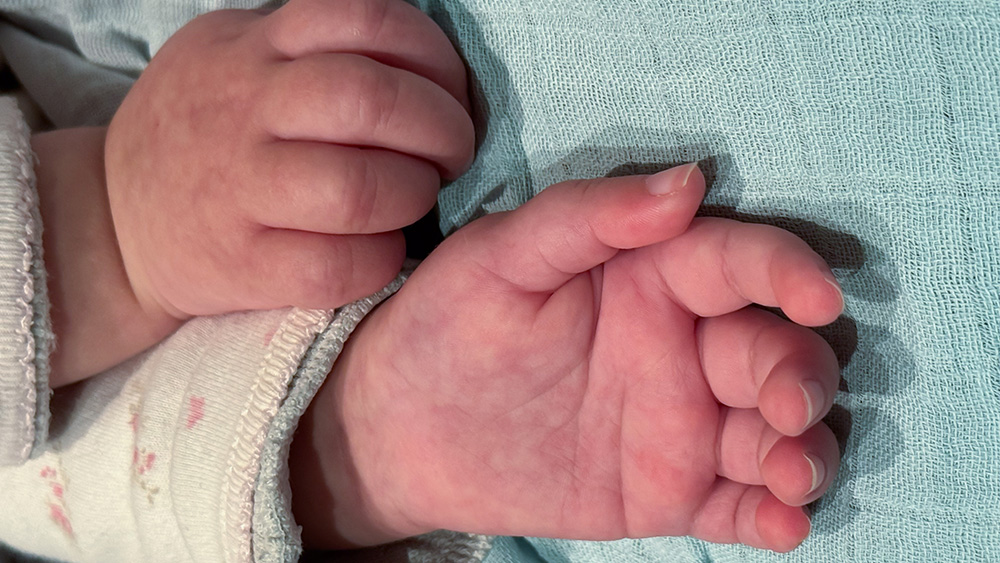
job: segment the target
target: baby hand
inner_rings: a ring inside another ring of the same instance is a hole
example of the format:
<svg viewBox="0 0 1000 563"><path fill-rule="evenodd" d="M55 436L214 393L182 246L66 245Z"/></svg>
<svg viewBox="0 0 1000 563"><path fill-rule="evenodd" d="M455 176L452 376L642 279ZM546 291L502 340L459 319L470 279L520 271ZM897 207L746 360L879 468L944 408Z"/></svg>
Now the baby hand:
<svg viewBox="0 0 1000 563"><path fill-rule="evenodd" d="M705 189L699 170L687 165L655 175L556 184L514 212L486 216L449 237L416 271L400 291L362 322L304 421L301 443L293 443L293 487L324 474L331 497L313 493L294 496L296 515L311 542L376 543L440 528L494 534L593 539L681 535L787 551L808 535L809 521L801 506L818 498L831 483L840 461L833 433L820 420L830 408L840 375L831 347L804 326L831 323L843 310L842 296L827 265L802 240L778 228L710 218L692 219ZM780 306L793 323L749 305Z"/></svg>
<svg viewBox="0 0 1000 563"><path fill-rule="evenodd" d="M125 100L109 127L105 159L110 205L126 271L140 304L182 319L195 315L280 306L335 307L377 290L397 274L405 253L401 229L432 209L442 178L455 178L471 162L475 135L469 115L464 65L446 37L427 16L400 0L293 0L273 13L234 10L209 13L183 27L160 49Z"/></svg>

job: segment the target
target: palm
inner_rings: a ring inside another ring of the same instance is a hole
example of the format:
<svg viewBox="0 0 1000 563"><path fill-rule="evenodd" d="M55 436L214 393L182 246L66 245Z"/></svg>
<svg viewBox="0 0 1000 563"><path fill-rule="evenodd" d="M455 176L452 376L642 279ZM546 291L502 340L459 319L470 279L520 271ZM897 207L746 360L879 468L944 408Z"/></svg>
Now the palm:
<svg viewBox="0 0 1000 563"><path fill-rule="evenodd" d="M497 507L481 507L484 516L503 509L517 512L513 520L536 535L617 537L642 534L657 519L659 533L687 533L686 522L715 480L718 404L701 375L694 341L694 319L662 294L649 290L648 272L635 262L636 251L622 253L594 271L578 275L552 293L520 293L515 287L476 298L466 306L448 297L457 294L436 282L444 277L433 268L417 272L405 289L419 292L423 279L435 284L441 303L424 302L428 310L442 313L402 318L393 301L377 314L388 322L379 324L408 334L434 334L436 341L401 339L406 348L394 354L426 367L421 373L450 373L449 377L408 377L409 369L381 372L379 377L399 377L387 423L408 433L400 437L397 447L417 450L433 462L419 468L425 475L413 475L413 467L404 468L414 478L442 489L439 494L496 500ZM493 531L511 533L495 522L481 522ZM473 316L451 317L452 310L473 310ZM451 285L460 286L470 281L453 275ZM405 460L418 452L400 453ZM462 350L457 356L444 350Z"/></svg>
<svg viewBox="0 0 1000 563"><path fill-rule="evenodd" d="M445 241L417 270L400 292L367 318L354 339L341 364L364 363L340 381L340 399L346 435L366 436L351 453L355 469L383 512L401 508L414 528L596 539L688 534L717 541L738 541L780 549L791 549L804 535L802 512L779 502L802 504L818 496L833 477L821 475L822 486L811 491L804 450L836 460L836 445L823 425L811 428L822 411L806 415L799 383L806 376L799 367L778 369L783 359L815 356L824 388L836 387L836 362L828 347L807 330L745 306L752 301L782 306L796 318L833 320L839 310L839 294L832 295L809 248L787 233L718 220L698 220L680 237L691 216L655 235L654 241L621 251L582 228L587 240L575 246L568 236L527 235L538 227L521 217L544 216L544 202L506 216L484 218ZM720 265L729 264L745 281L733 282ZM759 252L778 257L760 261ZM757 354L763 363L746 360Z"/></svg>

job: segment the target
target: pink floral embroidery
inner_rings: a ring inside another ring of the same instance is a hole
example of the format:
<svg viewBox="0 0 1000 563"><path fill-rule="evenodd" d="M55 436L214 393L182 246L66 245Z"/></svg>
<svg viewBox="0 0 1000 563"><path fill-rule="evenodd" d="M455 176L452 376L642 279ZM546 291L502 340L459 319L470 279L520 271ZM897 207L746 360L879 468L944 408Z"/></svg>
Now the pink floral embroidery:
<svg viewBox="0 0 1000 563"><path fill-rule="evenodd" d="M186 428L189 430L193 428L204 416L205 397L190 396L189 403L188 415L186 423Z"/></svg>
<svg viewBox="0 0 1000 563"><path fill-rule="evenodd" d="M136 472L140 475L144 474L152 469L156 459L156 454L152 452L148 452L145 448L134 448L132 465Z"/></svg>
<svg viewBox="0 0 1000 563"><path fill-rule="evenodd" d="M73 532L72 525L62 508L62 507L54 503L50 503L50 518L59 525L68 536L73 537Z"/></svg>
<svg viewBox="0 0 1000 563"><path fill-rule="evenodd" d="M155 461L156 457L155 453L149 452L142 456L142 463L138 465L139 455L134 455L134 462L137 466L137 471L139 475L143 475L150 470L151 470Z"/></svg>
<svg viewBox="0 0 1000 563"><path fill-rule="evenodd" d="M153 485L148 477L152 471L157 457L156 453L134 444L132 455L132 482L145 493L150 506L153 506L155 497L159 491L159 487ZM140 419L141 404L132 404L129 408L131 415L129 423L132 429L136 444L139 440L138 432Z"/></svg>
<svg viewBox="0 0 1000 563"><path fill-rule="evenodd" d="M145 493L150 506L154 505L154 500L159 491L159 487L153 485L149 479L149 475L152 471L157 457L155 453L148 451L144 448L133 448L132 475L133 482Z"/></svg>
<svg viewBox="0 0 1000 563"><path fill-rule="evenodd" d="M66 535L73 539L74 537L73 527L67 513L67 508L65 502L65 488L62 482L57 469L47 465L40 472L40 477L46 480L52 495L48 500L50 519L60 527Z"/></svg>

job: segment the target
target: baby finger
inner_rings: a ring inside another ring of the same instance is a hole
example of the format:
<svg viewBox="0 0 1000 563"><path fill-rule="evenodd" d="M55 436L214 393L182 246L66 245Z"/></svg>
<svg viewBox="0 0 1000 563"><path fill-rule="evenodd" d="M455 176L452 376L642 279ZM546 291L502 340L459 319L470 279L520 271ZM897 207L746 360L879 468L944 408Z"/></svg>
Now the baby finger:
<svg viewBox="0 0 1000 563"><path fill-rule="evenodd" d="M433 208L440 185L440 178L435 167L426 161L393 151L342 146L323 143L299 141L273 141L264 144L253 164L256 178L251 179L262 189L246 191L240 202L253 220L269 227L333 234L367 234L397 230L415 222Z"/></svg>

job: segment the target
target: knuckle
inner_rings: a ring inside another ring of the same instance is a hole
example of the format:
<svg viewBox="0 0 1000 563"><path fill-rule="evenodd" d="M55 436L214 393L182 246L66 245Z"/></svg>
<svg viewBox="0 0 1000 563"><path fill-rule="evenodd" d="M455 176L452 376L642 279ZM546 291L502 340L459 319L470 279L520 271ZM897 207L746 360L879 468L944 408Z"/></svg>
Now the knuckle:
<svg viewBox="0 0 1000 563"><path fill-rule="evenodd" d="M741 285L738 277L735 273L734 268L730 259L735 253L734 251L733 230L726 230L722 235L719 245L720 249L718 253L721 258L719 265L719 269L726 288L735 293L740 294Z"/></svg>
<svg viewBox="0 0 1000 563"><path fill-rule="evenodd" d="M344 183L342 187L343 198L342 209L344 228L353 233L367 232L371 227L376 209L377 194L381 187L381 176L377 168L368 158L361 157L352 160L344 171Z"/></svg>
<svg viewBox="0 0 1000 563"><path fill-rule="evenodd" d="M261 105L272 118L272 122L278 129L290 122L301 121L303 115L321 115L332 94L338 91L338 82L331 78L337 74L331 72L331 68L323 56L310 56L290 61L277 67L270 75L266 88L262 88L262 98ZM337 99L338 103L344 103L344 99Z"/></svg>
<svg viewBox="0 0 1000 563"><path fill-rule="evenodd" d="M286 23L287 19L285 11L279 10L264 18L261 27L264 38L268 45L280 51L284 51L287 47L286 43L288 34L285 29L289 24Z"/></svg>
<svg viewBox="0 0 1000 563"><path fill-rule="evenodd" d="M306 89L311 82L302 76L307 72L308 60L298 60L276 66L266 79L266 84L259 90L258 111L263 122L280 129L289 122L288 118L291 111L301 108L306 99Z"/></svg>
<svg viewBox="0 0 1000 563"><path fill-rule="evenodd" d="M350 113L343 117L348 120L355 119L360 131L382 131L386 129L397 107L400 86L397 78L380 65L361 57L352 57L352 61L350 71L354 79L355 91L346 108Z"/></svg>
<svg viewBox="0 0 1000 563"><path fill-rule="evenodd" d="M765 350L769 347L773 349L782 350L782 357L807 359L811 362L818 360L827 360L827 354L833 354L827 342L819 335L808 328L775 317L770 324L763 326L754 342L753 350Z"/></svg>
<svg viewBox="0 0 1000 563"><path fill-rule="evenodd" d="M574 179L570 179L554 184L544 189L533 198L539 202L535 205L553 205L559 202L565 202L571 204L578 204L586 198L586 194L590 189L590 183L584 180Z"/></svg>
<svg viewBox="0 0 1000 563"><path fill-rule="evenodd" d="M300 17L299 18L301 0L292 0L285 5L266 16L261 25L263 36L267 43L279 51L283 51L290 46L290 40L298 35L301 30Z"/></svg>
<svg viewBox="0 0 1000 563"><path fill-rule="evenodd" d="M349 12L346 20L351 27L351 32L363 42L374 43L380 39L390 12L391 0L347 0L345 8Z"/></svg>
<svg viewBox="0 0 1000 563"><path fill-rule="evenodd" d="M283 93L274 95L285 102L276 110L328 116L327 122L341 133L347 144L365 145L367 141L378 136L389 124L396 107L399 87L397 79L381 65L362 56L339 54L313 56L290 62L275 78L275 88Z"/></svg>
<svg viewBox="0 0 1000 563"><path fill-rule="evenodd" d="M345 295L349 288L353 262L353 258L349 245L340 245L341 252L328 252L308 257L299 265L297 279L299 284L303 302L297 305L306 307L319 308L341 306L345 301Z"/></svg>
<svg viewBox="0 0 1000 563"><path fill-rule="evenodd" d="M306 31L311 22L322 16L323 7L325 3L319 0L290 0L287 4L267 16L263 27L265 37L272 46L282 51L294 44L296 39Z"/></svg>
<svg viewBox="0 0 1000 563"><path fill-rule="evenodd" d="M391 17L394 0L290 0L286 5L269 15L264 26L265 36L270 44L281 51L290 50L296 45L301 45L302 37L309 34L317 22L342 26L362 44L370 44L382 40L387 20Z"/></svg>

